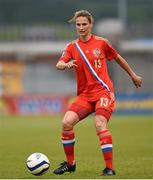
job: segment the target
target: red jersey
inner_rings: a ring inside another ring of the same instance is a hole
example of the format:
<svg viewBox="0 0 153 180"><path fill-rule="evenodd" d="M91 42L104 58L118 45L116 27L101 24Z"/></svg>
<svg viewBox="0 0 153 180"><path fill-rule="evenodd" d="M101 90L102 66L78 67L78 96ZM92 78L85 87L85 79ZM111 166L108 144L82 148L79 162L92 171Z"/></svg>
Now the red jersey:
<svg viewBox="0 0 153 180"><path fill-rule="evenodd" d="M67 62L73 59L78 61L75 63L79 66L74 69L76 69L77 87L77 93L78 95L82 93L88 94L89 99L91 100L95 100L100 97L101 92L108 91L93 75L86 63L85 63L76 47L75 42L77 42L79 46L87 58L92 67L101 80L106 84L111 92L113 92L113 85L111 80L110 79L108 74L106 60L112 60L116 58L118 54L117 52L107 40L103 38L92 35L90 39L88 41L84 42L83 42L79 39L76 40L68 44L68 45L59 60L64 60L62 61Z"/></svg>

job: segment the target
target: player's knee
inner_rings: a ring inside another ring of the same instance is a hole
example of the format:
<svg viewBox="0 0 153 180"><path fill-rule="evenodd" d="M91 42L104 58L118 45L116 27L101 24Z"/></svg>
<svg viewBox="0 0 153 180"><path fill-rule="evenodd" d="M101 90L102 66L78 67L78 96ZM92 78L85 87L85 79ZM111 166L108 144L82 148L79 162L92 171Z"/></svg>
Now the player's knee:
<svg viewBox="0 0 153 180"><path fill-rule="evenodd" d="M62 122L62 128L65 130L69 130L73 129L73 127L79 120L78 116L75 112L69 111L67 111Z"/></svg>
<svg viewBox="0 0 153 180"><path fill-rule="evenodd" d="M95 119L95 127L98 132L99 132L107 128L107 119L105 117L101 116L96 116Z"/></svg>
<svg viewBox="0 0 153 180"><path fill-rule="evenodd" d="M63 119L62 124L62 128L65 130L71 130L73 128L73 124L71 120L69 119Z"/></svg>

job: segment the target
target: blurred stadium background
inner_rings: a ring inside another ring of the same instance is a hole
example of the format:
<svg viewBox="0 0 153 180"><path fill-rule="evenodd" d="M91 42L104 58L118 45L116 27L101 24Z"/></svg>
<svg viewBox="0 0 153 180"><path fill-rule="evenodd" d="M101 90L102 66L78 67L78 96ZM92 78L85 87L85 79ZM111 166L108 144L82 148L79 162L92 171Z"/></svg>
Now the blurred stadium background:
<svg viewBox="0 0 153 180"><path fill-rule="evenodd" d="M61 116L75 95L75 83L73 70L62 72L56 70L55 65L62 52L65 45L76 37L74 25L67 23L77 9L87 9L93 14L95 21L93 30L97 35L105 37L110 41L120 53L125 58L135 71L143 77L143 83L141 88L137 90L133 85L130 79L120 67L113 62L108 62L109 72L115 86L116 96L116 110L115 114L112 118L110 129L113 134L114 143L115 163L117 166L117 174L114 178L120 179L121 178L153 178L152 160L153 144L153 125L153 45L153 0L54 0L0 0L0 142L0 178L25 178L30 179L34 177L28 173L25 165L25 161L29 154L37 151L42 152L48 156L51 161L51 171L60 163L64 156L60 141L60 133L59 129L61 120ZM100 153L98 147L99 147L91 116L82 124L80 123L76 128L76 134L78 138L76 149L76 154L78 166L77 172L68 176L62 176L61 178L91 178L95 179L100 178L99 173L101 169L101 158L96 154ZM58 178L50 172L39 178Z"/></svg>
<svg viewBox="0 0 153 180"><path fill-rule="evenodd" d="M111 77L114 82L115 86L117 101L117 109L116 113L153 113L153 24L153 0L87 0L83 1L79 0L58 0L54 1L48 0L32 0L28 1L14 0L0 0L0 113L23 114L41 114L46 113L51 114L63 112L66 107L70 97L75 95L75 86L74 75L72 71L66 72L59 72L55 70L55 65L65 45L76 37L75 30L72 24L69 24L68 21L77 9L88 9L93 15L95 20L94 33L100 36L107 37L120 53L124 57L137 73L143 77L143 84L141 90L136 90L129 78L115 63L109 63L109 70Z"/></svg>

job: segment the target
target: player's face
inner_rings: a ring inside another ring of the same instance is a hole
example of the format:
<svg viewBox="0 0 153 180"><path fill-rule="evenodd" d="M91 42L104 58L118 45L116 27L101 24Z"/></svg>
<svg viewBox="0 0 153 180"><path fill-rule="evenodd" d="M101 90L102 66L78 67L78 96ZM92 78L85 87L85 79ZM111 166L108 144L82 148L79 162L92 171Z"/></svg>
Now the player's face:
<svg viewBox="0 0 153 180"><path fill-rule="evenodd" d="M78 35L78 36L83 38L89 36L91 33L92 25L86 17L83 17L81 16L77 18L76 21L76 28Z"/></svg>

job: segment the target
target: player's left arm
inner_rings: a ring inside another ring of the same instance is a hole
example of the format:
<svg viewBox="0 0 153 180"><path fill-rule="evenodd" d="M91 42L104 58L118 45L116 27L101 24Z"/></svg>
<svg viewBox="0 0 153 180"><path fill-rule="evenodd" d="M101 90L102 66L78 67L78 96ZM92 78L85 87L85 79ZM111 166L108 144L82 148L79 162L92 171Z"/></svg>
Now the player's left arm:
<svg viewBox="0 0 153 180"><path fill-rule="evenodd" d="M122 57L118 54L116 58L115 59L118 64L128 73L131 78L133 82L136 87L136 88L141 87L142 81L142 77L137 75L132 69L123 57Z"/></svg>

